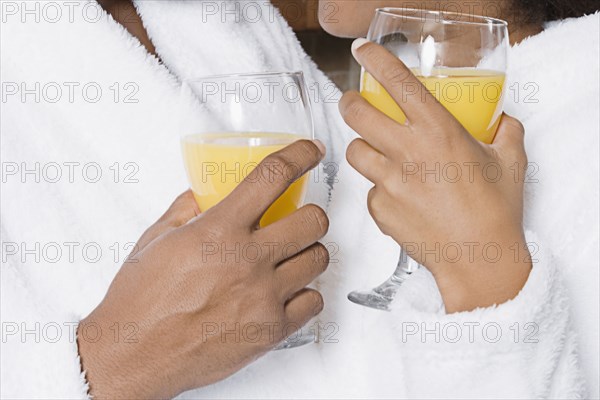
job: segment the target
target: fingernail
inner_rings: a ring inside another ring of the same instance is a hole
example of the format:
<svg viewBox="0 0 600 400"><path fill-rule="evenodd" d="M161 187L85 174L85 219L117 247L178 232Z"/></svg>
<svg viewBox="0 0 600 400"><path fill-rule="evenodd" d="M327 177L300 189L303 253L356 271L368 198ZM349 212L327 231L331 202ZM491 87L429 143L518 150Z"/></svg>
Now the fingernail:
<svg viewBox="0 0 600 400"><path fill-rule="evenodd" d="M363 38L358 38L354 40L351 46L351 50L354 57L354 58L358 58L356 56L356 52L360 47L369 42L367 39Z"/></svg>
<svg viewBox="0 0 600 400"><path fill-rule="evenodd" d="M313 142L319 149L323 156L327 155L326 154L326 148L324 144L319 140L318 139L314 139Z"/></svg>

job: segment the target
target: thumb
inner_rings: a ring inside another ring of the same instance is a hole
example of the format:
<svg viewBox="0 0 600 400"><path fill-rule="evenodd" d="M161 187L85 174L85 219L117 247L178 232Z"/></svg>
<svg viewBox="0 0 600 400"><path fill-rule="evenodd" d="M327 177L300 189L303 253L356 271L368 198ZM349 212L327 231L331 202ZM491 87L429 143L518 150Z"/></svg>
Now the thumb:
<svg viewBox="0 0 600 400"><path fill-rule="evenodd" d="M524 183L526 173L528 166L528 161L524 144L524 127L520 121L503 113L495 140L491 146L499 162L504 165L508 166L515 171L520 171L518 182Z"/></svg>
<svg viewBox="0 0 600 400"><path fill-rule="evenodd" d="M501 119L493 145L495 147L501 152L513 153L515 151L524 152L524 127L520 121L506 114L502 114Z"/></svg>
<svg viewBox="0 0 600 400"><path fill-rule="evenodd" d="M145 231L137 243L133 253L137 253L157 238L167 233L184 225L189 221L201 213L191 190L187 190L176 198L167 211L150 227Z"/></svg>

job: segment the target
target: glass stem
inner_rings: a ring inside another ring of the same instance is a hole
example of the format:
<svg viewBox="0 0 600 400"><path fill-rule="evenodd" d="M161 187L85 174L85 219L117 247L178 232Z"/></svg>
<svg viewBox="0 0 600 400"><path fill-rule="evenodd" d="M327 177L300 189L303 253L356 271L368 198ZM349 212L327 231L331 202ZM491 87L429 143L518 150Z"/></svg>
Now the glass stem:
<svg viewBox="0 0 600 400"><path fill-rule="evenodd" d="M398 289L408 278L411 274L417 270L420 266L416 261L409 257L403 249L401 249L399 260L396 269L391 277L373 290L377 293L389 299L393 299Z"/></svg>

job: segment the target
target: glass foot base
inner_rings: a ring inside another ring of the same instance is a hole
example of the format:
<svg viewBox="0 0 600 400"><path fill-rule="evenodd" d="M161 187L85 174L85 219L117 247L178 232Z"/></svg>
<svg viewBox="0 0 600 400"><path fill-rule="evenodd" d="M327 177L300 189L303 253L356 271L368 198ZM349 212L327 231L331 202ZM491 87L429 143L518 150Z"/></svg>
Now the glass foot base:
<svg viewBox="0 0 600 400"><path fill-rule="evenodd" d="M404 281L411 273L405 272L403 276L398 276L394 275L381 285L369 291L354 291L348 294L348 299L354 303L375 309L386 311L390 311L390 307L398 290Z"/></svg>
<svg viewBox="0 0 600 400"><path fill-rule="evenodd" d="M386 311L390 311L390 306L393 300L393 297L388 297L383 294L379 293L374 290L369 291L354 291L348 294L348 299L354 303L375 309Z"/></svg>
<svg viewBox="0 0 600 400"><path fill-rule="evenodd" d="M303 346L312 343L316 342L316 335L312 332L306 332L308 333L294 334L283 341L274 348L274 350L290 349Z"/></svg>
<svg viewBox="0 0 600 400"><path fill-rule="evenodd" d="M369 291L354 291L348 294L348 299L354 303L364 306L379 310L390 311L393 302L397 292L402 285L410 276L413 272L420 268L419 264L408 256L402 249L396 269L391 277L379 286Z"/></svg>

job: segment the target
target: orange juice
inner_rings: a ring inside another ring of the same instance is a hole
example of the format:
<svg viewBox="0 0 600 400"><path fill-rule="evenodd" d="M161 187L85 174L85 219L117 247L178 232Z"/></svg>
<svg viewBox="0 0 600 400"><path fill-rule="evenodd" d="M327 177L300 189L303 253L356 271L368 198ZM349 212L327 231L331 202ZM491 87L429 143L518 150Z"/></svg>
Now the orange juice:
<svg viewBox="0 0 600 400"><path fill-rule="evenodd" d="M215 205L232 192L235 187L268 155L281 149L299 139L298 135L274 133L241 133L198 134L185 136L182 140L183 158L195 198L201 210L205 211ZM304 199L308 179L305 175L292 184L274 203L266 212L260 222L260 226L266 226L293 213L300 206ZM289 176L294 173L290 169Z"/></svg>
<svg viewBox="0 0 600 400"><path fill-rule="evenodd" d="M419 75L419 70L414 68L413 73L438 100L465 128L472 135L477 139L485 143L492 143L499 123L502 110L502 99L505 75L496 71L467 68L439 68L433 70L431 76L425 77ZM361 94L370 103L391 118L403 124L406 120L405 114L382 86L369 73L364 72L362 77Z"/></svg>

